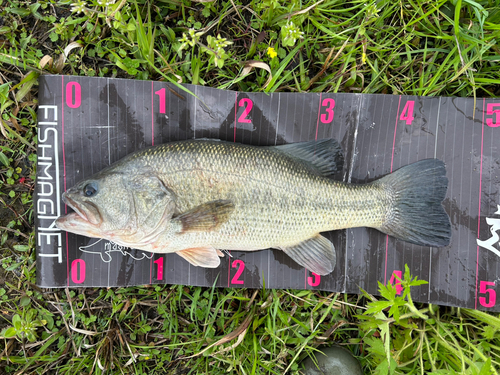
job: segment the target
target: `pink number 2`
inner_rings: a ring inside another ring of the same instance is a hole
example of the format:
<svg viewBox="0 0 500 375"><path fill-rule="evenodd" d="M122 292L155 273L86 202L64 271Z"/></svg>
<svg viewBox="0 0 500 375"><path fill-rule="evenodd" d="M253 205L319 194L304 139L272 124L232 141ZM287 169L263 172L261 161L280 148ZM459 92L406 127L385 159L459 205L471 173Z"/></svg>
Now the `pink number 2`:
<svg viewBox="0 0 500 375"><path fill-rule="evenodd" d="M242 98L239 102L239 106L241 107L245 107L243 112L239 118L238 117L238 122L243 123L251 123L251 119L248 119L247 116L250 112L253 107L253 103L251 99L246 98Z"/></svg>
<svg viewBox="0 0 500 375"><path fill-rule="evenodd" d="M245 268L245 265L243 261L241 260L234 260L232 264L232 268L237 268L236 274L234 276L231 280L231 284L244 284L244 282L243 280L239 280L239 278L243 272Z"/></svg>
<svg viewBox="0 0 500 375"><path fill-rule="evenodd" d="M166 112L166 92L165 88L163 88L155 92L155 94L159 96L159 113L161 114L165 114Z"/></svg>
<svg viewBox="0 0 500 375"><path fill-rule="evenodd" d="M488 103L487 106L487 115L490 116L495 114L496 116L495 120L496 120L494 124L493 119L494 118L487 118L486 121L487 126L492 127L500 127L500 108L498 109L494 109L494 107L500 107L500 103Z"/></svg>

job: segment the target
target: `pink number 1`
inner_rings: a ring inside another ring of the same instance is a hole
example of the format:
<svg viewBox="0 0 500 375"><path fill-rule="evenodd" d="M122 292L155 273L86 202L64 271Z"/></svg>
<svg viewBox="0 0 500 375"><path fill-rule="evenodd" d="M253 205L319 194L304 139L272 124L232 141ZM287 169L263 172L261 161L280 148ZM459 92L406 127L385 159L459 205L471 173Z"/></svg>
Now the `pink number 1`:
<svg viewBox="0 0 500 375"><path fill-rule="evenodd" d="M166 90L167 89L163 88L159 90L154 93L159 96L159 111L161 114L165 114L166 112Z"/></svg>
<svg viewBox="0 0 500 375"><path fill-rule="evenodd" d="M154 262L157 266L157 280L163 280L163 257L161 257L154 261Z"/></svg>

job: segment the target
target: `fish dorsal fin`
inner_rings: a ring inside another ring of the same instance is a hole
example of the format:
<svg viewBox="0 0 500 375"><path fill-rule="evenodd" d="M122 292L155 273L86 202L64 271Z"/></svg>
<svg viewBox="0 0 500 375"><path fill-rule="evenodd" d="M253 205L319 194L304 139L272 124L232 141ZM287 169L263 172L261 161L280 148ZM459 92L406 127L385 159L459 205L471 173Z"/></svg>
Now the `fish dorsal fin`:
<svg viewBox="0 0 500 375"><path fill-rule="evenodd" d="M217 200L202 204L174 218L182 225L181 233L211 231L216 230L221 225L227 221L234 209L234 204L229 200Z"/></svg>
<svg viewBox="0 0 500 375"><path fill-rule="evenodd" d="M193 248L182 250L175 253L187 260L191 265L198 266L208 268L216 268L220 265L220 261L219 256L216 249L210 246L206 246L208 247Z"/></svg>
<svg viewBox="0 0 500 375"><path fill-rule="evenodd" d="M286 154L293 159L297 159L306 164L314 172L319 175L326 177L332 177L343 170L344 158L340 144L335 139L324 139L324 140L296 143L277 146L271 146L270 148Z"/></svg>
<svg viewBox="0 0 500 375"><path fill-rule="evenodd" d="M319 234L294 246L286 247L279 247L284 252L300 265L319 275L326 275L332 272L336 263L336 255L334 246L330 241L321 235Z"/></svg>

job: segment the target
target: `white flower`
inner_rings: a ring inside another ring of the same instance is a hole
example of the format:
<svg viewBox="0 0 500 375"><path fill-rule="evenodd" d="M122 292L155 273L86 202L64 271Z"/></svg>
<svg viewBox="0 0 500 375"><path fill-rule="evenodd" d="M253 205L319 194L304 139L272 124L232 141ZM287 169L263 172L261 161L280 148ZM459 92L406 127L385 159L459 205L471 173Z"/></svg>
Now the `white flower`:
<svg viewBox="0 0 500 375"><path fill-rule="evenodd" d="M87 5L85 1L79 0L78 2L74 3L71 4L71 12L79 14L85 11Z"/></svg>

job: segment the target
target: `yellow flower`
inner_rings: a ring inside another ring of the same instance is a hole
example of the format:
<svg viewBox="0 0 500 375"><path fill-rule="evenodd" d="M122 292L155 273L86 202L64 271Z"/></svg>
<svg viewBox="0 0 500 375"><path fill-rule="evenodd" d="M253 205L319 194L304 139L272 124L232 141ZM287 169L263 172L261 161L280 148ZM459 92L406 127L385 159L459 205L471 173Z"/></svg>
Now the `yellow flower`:
<svg viewBox="0 0 500 375"><path fill-rule="evenodd" d="M267 52L267 56L268 54L271 58L271 59L277 56L277 53L274 48L270 47L268 47Z"/></svg>
<svg viewBox="0 0 500 375"><path fill-rule="evenodd" d="M362 64L365 64L366 62L366 53L363 52L362 55Z"/></svg>

